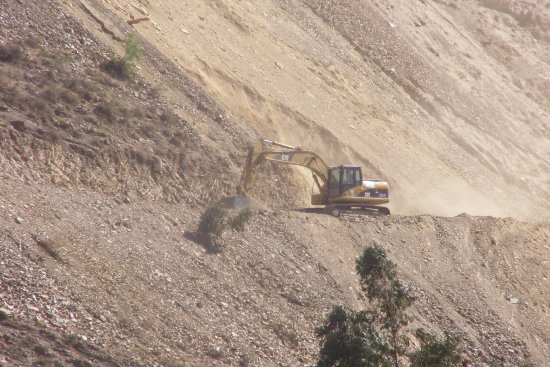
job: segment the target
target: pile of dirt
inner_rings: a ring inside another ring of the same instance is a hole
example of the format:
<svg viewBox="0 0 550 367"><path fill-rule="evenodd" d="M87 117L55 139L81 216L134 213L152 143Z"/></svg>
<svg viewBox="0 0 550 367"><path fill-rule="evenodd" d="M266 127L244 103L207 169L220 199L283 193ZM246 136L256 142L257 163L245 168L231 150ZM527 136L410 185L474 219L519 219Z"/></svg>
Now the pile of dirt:
<svg viewBox="0 0 550 367"><path fill-rule="evenodd" d="M11 1L0 4L0 291L0 365L146 366L280 366L311 365L317 360L318 342L313 332L333 305L344 304L358 309L366 306L355 271L355 258L373 241L383 245L418 299L414 305L415 323L433 332L453 331L461 337L465 358L475 366L545 366L549 360L550 225L541 221L550 211L548 199L547 84L542 77L548 70L548 8L535 1L451 1L389 2L351 1L211 2L147 1L49 0L38 2ZM359 163L366 172L391 182L392 217L328 216L281 209L301 207L308 203L308 178L300 171L269 164L262 168L252 195L267 209L254 210L244 232L225 231L218 254L209 253L194 234L203 208L212 200L234 192L248 145L261 135L316 150L331 163ZM130 32L138 35L144 54L135 81L122 81L106 73L101 65L124 54L124 41ZM511 218L432 215L464 212L514 215L518 218L537 217L530 223ZM149 17L148 21L129 26L126 19Z"/></svg>

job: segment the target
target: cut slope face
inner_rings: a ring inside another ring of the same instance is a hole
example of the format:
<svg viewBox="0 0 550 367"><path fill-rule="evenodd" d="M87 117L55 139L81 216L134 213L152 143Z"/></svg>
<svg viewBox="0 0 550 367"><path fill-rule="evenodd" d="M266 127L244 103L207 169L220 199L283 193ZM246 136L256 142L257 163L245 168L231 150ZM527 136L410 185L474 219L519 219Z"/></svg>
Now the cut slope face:
<svg viewBox="0 0 550 367"><path fill-rule="evenodd" d="M104 38L123 44L124 35L120 30L108 31L108 13L103 17L101 12L90 6L75 5L81 18L74 18L53 2L23 3L2 3L3 21L1 32L0 107L2 151L0 158L0 175L20 177L26 182L48 182L64 186L85 188L123 197L127 196L172 202L185 202L200 206L206 205L209 200L233 193L248 143L254 139L254 130L237 125L238 120L178 70L150 44L143 43L144 61L137 67L147 71L134 82L122 82L101 70L105 62L116 57L114 51L100 41ZM262 173L265 178L264 193L275 194L280 206L292 206L303 200L289 190L282 190L272 183L289 169L267 167ZM106 33L97 38L82 26L96 29L102 23Z"/></svg>
<svg viewBox="0 0 550 367"><path fill-rule="evenodd" d="M549 215L548 166L550 129L548 125L548 54L549 44L545 33L549 11L541 2L411 1L399 2L344 1L226 2L179 1L104 3L123 19L147 15L152 20L135 25L135 30L144 36L227 107L255 126L263 136L295 145L306 145L334 164L353 163L364 165L367 175L389 180L393 190L392 210L403 213L457 214L463 212L525 218Z"/></svg>

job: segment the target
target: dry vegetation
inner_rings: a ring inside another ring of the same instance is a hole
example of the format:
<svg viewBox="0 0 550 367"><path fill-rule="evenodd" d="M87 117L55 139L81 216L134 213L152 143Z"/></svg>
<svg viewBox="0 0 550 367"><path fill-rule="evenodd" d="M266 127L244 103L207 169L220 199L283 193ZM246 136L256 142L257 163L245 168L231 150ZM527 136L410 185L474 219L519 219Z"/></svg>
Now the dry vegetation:
<svg viewBox="0 0 550 367"><path fill-rule="evenodd" d="M199 139L186 122L154 96L155 92L141 81L119 81L101 70L102 47L84 34L76 38L82 46L78 48L62 49L63 41L54 39L64 37L64 33L55 32L55 27L47 42L35 36L33 30L21 31L18 36L6 36L0 54L3 64L0 75L4 114L2 135L7 159L25 163L42 181L68 185L82 186L107 192L141 196L147 195L143 186L157 186L153 196L178 201L182 199L181 192L192 187L182 187L182 178L190 184L193 173L183 167L208 165L206 154L189 157L187 151L198 152L202 150ZM77 33L79 28L68 17L63 20ZM116 170L104 169L101 163L112 162ZM56 151L64 151L64 157L55 158ZM166 138L170 139L171 144L164 144ZM16 130L5 129L13 125ZM62 170L51 169L52 165Z"/></svg>

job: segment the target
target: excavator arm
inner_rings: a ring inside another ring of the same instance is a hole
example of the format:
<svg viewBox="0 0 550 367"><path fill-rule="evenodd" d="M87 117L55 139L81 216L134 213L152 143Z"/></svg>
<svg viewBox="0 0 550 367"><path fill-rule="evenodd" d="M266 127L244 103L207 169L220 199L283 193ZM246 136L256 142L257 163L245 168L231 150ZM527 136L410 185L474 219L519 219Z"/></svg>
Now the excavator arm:
<svg viewBox="0 0 550 367"><path fill-rule="evenodd" d="M306 167L312 171L313 178L321 194L327 193L328 175L328 167L324 161L315 153L308 150L287 145L264 139L261 139L255 146L250 149L246 161L239 185L237 187L237 194L248 198L254 184L259 166L265 161L269 161ZM275 147L280 149L272 150L268 148Z"/></svg>

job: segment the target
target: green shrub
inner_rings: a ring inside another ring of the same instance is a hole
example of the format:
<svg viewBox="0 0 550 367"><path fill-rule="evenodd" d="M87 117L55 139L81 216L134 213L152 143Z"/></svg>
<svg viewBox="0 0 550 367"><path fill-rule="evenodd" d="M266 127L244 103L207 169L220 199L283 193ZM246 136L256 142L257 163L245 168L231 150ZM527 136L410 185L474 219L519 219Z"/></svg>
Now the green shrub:
<svg viewBox="0 0 550 367"><path fill-rule="evenodd" d="M228 222L229 226L234 230L238 232L243 232L245 227L245 225L249 220L250 219L252 214L249 208L244 208L246 209L241 210L237 215L229 219Z"/></svg>
<svg viewBox="0 0 550 367"><path fill-rule="evenodd" d="M133 34L129 34L125 41L125 56L121 58L113 57L100 65L101 69L112 76L122 80L135 80L136 69L134 63L134 62L142 60L142 50L140 40Z"/></svg>
<svg viewBox="0 0 550 367"><path fill-rule="evenodd" d="M218 241L226 227L226 219L227 211L219 201L210 204L201 216L198 227L198 235L200 240L211 250L215 252L219 251L219 246Z"/></svg>
<svg viewBox="0 0 550 367"><path fill-rule="evenodd" d="M133 34L129 34L125 41L125 52L126 50L125 58L130 62L136 61L140 61L142 57L142 52L141 43L137 37Z"/></svg>

